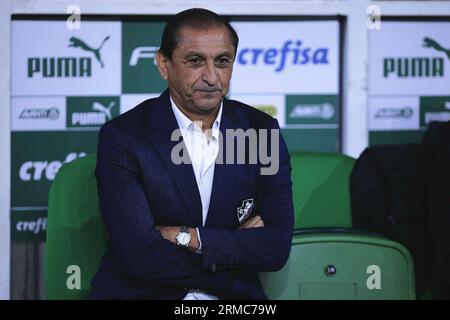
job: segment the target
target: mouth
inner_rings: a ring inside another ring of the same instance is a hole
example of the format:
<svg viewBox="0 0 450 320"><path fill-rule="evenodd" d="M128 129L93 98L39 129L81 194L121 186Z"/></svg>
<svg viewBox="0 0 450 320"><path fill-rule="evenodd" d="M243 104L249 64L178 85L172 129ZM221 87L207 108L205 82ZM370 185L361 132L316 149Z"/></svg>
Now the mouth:
<svg viewBox="0 0 450 320"><path fill-rule="evenodd" d="M198 91L204 93L213 93L220 92L223 90L219 89L198 89L194 91Z"/></svg>
<svg viewBox="0 0 450 320"><path fill-rule="evenodd" d="M196 92L200 95L205 98L217 98L218 96L222 96L222 91L220 90L213 90L207 89L209 90L196 90Z"/></svg>

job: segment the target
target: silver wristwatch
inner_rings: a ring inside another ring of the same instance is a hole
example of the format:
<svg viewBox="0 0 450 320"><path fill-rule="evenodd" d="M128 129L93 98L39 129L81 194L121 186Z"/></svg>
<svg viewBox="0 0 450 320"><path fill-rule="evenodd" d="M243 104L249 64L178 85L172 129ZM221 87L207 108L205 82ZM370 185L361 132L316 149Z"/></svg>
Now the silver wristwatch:
<svg viewBox="0 0 450 320"><path fill-rule="evenodd" d="M186 248L188 247L191 240L191 236L188 228L184 226L179 228L181 229L176 237L176 244L181 247Z"/></svg>

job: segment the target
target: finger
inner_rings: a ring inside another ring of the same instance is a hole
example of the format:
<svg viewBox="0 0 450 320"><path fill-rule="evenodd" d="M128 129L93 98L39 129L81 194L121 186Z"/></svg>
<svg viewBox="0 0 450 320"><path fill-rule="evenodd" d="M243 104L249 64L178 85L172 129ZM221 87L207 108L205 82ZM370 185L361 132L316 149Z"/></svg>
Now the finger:
<svg viewBox="0 0 450 320"><path fill-rule="evenodd" d="M260 226L264 226L262 218L259 216L255 216L251 218L238 228L241 229L252 228L258 226L258 227ZM262 225L261 225L260 220L262 223Z"/></svg>
<svg viewBox="0 0 450 320"><path fill-rule="evenodd" d="M260 226L261 226L262 220L259 218L255 217L246 224L245 228L254 228Z"/></svg>
<svg viewBox="0 0 450 320"><path fill-rule="evenodd" d="M248 228L249 224L250 221L246 221L244 224L239 227L239 229L244 229Z"/></svg>
<svg viewBox="0 0 450 320"><path fill-rule="evenodd" d="M253 226L255 228L264 227L264 224L262 220L259 220L261 221L257 221L259 222Z"/></svg>
<svg viewBox="0 0 450 320"><path fill-rule="evenodd" d="M255 228L264 226L263 225L263 224L262 220L259 220L255 222L249 227L251 228Z"/></svg>
<svg viewBox="0 0 450 320"><path fill-rule="evenodd" d="M261 220L262 219L258 216L256 216L254 217L247 222L249 222L248 227L253 227L258 224Z"/></svg>
<svg viewBox="0 0 450 320"><path fill-rule="evenodd" d="M242 228L246 228L247 227L252 223L253 219L253 217L248 220L242 225L241 226Z"/></svg>

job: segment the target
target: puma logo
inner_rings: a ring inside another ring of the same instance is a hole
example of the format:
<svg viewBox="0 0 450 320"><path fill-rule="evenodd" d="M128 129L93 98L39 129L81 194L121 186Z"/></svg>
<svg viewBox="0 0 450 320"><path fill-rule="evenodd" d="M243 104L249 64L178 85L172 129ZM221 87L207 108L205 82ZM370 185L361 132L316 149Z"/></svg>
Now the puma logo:
<svg viewBox="0 0 450 320"><path fill-rule="evenodd" d="M107 118L107 119L111 120L112 118L111 110L115 103L114 101L113 101L109 103L108 107L106 107L100 103L98 102L94 102L92 108L93 110L98 111L104 114Z"/></svg>
<svg viewBox="0 0 450 320"><path fill-rule="evenodd" d="M430 38L426 37L423 40L423 45L421 46L428 48L434 48L435 50L444 52L447 56L450 61L450 48L447 49L445 48L436 41Z"/></svg>
<svg viewBox="0 0 450 320"><path fill-rule="evenodd" d="M104 67L104 64L101 58L100 51L102 48L104 44L110 37L109 34L102 42L100 46L96 49L93 48L87 44L82 40L76 37L72 37L70 38L69 47L80 48L86 51L90 51L93 52L96 58L99 62L102 68Z"/></svg>

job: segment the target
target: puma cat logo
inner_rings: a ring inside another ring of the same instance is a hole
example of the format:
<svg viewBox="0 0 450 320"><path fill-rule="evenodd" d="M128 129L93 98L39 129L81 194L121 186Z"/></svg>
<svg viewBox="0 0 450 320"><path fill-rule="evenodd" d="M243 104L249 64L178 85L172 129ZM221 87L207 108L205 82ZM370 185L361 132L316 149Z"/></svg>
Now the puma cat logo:
<svg viewBox="0 0 450 320"><path fill-rule="evenodd" d="M435 50L444 52L447 56L450 61L450 48L447 49L445 48L436 41L430 38L426 37L423 40L423 45L421 46L428 48L434 48Z"/></svg>
<svg viewBox="0 0 450 320"><path fill-rule="evenodd" d="M79 38L75 37L70 37L69 47L80 48L83 50L92 52L97 60L98 60L102 68L104 67L104 64L101 58L100 51L102 48L104 44L110 37L109 34L102 42L99 47L95 49L90 46L85 42Z"/></svg>

